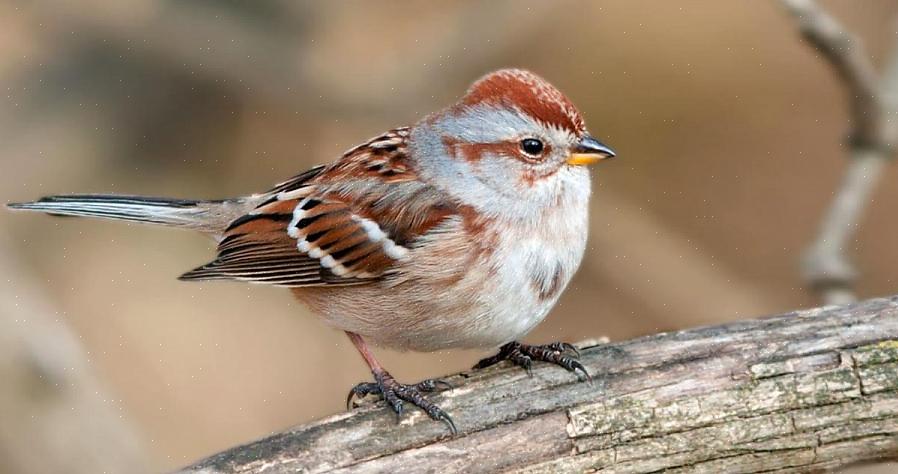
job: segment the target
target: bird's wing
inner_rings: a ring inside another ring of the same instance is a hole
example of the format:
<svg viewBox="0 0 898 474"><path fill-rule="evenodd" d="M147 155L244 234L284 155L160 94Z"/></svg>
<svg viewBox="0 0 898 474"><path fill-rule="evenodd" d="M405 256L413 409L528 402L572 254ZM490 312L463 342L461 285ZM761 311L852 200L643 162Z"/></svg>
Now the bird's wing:
<svg viewBox="0 0 898 474"><path fill-rule="evenodd" d="M227 227L219 244L217 259L181 276L183 280L233 279L288 287L365 284L397 270L397 263L406 258L416 239L456 212L457 208L444 194L419 180L407 151L408 128L390 131L346 152L341 159L330 165L317 167L278 185L266 194L255 209L235 220Z"/></svg>

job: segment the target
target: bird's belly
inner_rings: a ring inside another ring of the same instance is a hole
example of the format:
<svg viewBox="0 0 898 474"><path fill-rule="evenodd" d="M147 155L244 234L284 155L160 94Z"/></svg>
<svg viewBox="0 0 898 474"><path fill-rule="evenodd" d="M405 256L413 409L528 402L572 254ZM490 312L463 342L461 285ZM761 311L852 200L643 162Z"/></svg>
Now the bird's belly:
<svg viewBox="0 0 898 474"><path fill-rule="evenodd" d="M569 255L560 256L546 250L537 242L517 241L511 252L496 251L490 259L498 259L495 264L467 266L455 278L450 274L423 273L399 282L384 281L379 284L337 288L298 288L294 292L331 326L360 334L376 344L397 349L427 352L453 348L492 348L522 337L542 321L554 305L580 261Z"/></svg>
<svg viewBox="0 0 898 474"><path fill-rule="evenodd" d="M357 333L376 344L396 349L426 352L455 348L492 348L522 336L545 317L552 305L530 301L530 296L523 292L512 293L481 281L479 289L473 287L477 276L470 274L462 281L442 287L420 281L389 287L378 285L337 288L298 288L293 292L328 324L342 330Z"/></svg>

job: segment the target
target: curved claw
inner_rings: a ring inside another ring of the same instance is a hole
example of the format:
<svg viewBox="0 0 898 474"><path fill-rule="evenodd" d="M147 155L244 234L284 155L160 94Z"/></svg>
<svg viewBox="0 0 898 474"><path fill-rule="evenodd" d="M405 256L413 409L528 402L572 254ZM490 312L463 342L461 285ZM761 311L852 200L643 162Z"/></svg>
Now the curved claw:
<svg viewBox="0 0 898 474"><path fill-rule="evenodd" d="M346 405L347 411L351 411L354 408L352 402L355 395L355 391L351 389L346 398Z"/></svg>
<svg viewBox="0 0 898 474"><path fill-rule="evenodd" d="M519 365L525 369L529 377L533 377L532 365L532 361L531 357L523 356Z"/></svg>
<svg viewBox="0 0 898 474"><path fill-rule="evenodd" d="M443 421L448 427L452 436L457 436L458 431L452 419L448 415L441 411L441 414L435 419L439 421Z"/></svg>
<svg viewBox="0 0 898 474"><path fill-rule="evenodd" d="M367 383L359 383L350 390L347 396L346 401L347 410L352 410L353 408L352 402L355 397L362 398L369 394L380 394L380 388L377 384L369 382Z"/></svg>
<svg viewBox="0 0 898 474"><path fill-rule="evenodd" d="M396 418L397 424L401 422L401 418L404 411L404 403L398 397L395 403L391 404L393 409L396 414Z"/></svg>
<svg viewBox="0 0 898 474"><path fill-rule="evenodd" d="M578 369L583 375L584 379L588 381L591 380L591 376L585 367L581 362L572 359L569 363L570 368L567 370L577 373ZM578 372L577 376L580 378L580 374Z"/></svg>
<svg viewBox="0 0 898 474"><path fill-rule="evenodd" d="M431 419L444 422L448 427L450 431L453 436L457 435L458 433L457 429L453 421L449 415L444 412L441 408L435 405L431 405L423 409L428 415Z"/></svg>

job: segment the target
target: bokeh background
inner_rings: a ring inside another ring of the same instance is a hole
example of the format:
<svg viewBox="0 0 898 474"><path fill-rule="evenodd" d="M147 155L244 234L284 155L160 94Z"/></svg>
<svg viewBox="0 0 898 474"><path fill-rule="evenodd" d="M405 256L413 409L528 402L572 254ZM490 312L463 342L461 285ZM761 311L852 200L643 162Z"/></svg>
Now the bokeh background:
<svg viewBox="0 0 898 474"><path fill-rule="evenodd" d="M620 159L595 167L590 246L579 273L550 317L529 336L529 341L579 340L607 335L613 340L813 306L817 302L800 277L799 256L813 236L846 165L847 100L827 63L799 37L793 19L774 1L698 1L292 2L85 0L80 2L7 0L0 2L0 201L23 201L55 193L114 192L194 198L230 197L262 190L315 164L328 162L359 141L453 102L478 76L499 67L525 67L540 73L566 92L584 113L591 132L617 149ZM52 468L46 446L80 446L67 463L115 469L116 463L144 459L150 471L172 469L219 450L343 409L346 390L370 374L344 335L321 324L283 290L235 283L180 283L174 277L213 257L213 243L198 235L137 225L0 212L0 328L0 374L0 471L16 472L25 461ZM897 293L898 188L887 184L878 189L863 218L850 254L861 270L857 293L862 297ZM862 40L879 66L894 43L898 0L841 0L822 3ZM465 369L485 353L407 354L377 351L396 378L409 381ZM882 183L895 183L898 167L891 166Z"/></svg>

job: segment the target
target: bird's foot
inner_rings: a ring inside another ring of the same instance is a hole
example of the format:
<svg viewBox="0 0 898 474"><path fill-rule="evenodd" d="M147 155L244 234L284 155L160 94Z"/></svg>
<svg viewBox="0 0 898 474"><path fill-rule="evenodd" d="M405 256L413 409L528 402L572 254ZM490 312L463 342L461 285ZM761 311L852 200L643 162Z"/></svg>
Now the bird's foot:
<svg viewBox="0 0 898 474"><path fill-rule="evenodd" d="M441 389L452 389L452 385L442 380L430 379L414 384L407 385L399 383L386 371L373 372L375 382L361 383L352 388L347 398L347 408L352 410L354 397L362 398L369 394L380 395L397 415L397 422L400 418L404 408L404 402L408 402L424 411L434 420L446 423L453 435L457 435L457 430L451 418L439 407L425 398L423 393L431 392Z"/></svg>
<svg viewBox="0 0 898 474"><path fill-rule="evenodd" d="M542 345L529 345L516 342L511 342L502 346L498 354L481 360L472 368L476 370L491 366L504 360L508 360L516 365L520 366L527 370L528 374L532 374L531 369L533 360L548 362L562 367L569 371L574 373L582 380L590 380L590 375L579 359L580 354L576 347L569 343L559 342Z"/></svg>

